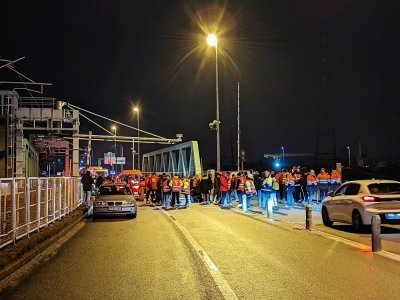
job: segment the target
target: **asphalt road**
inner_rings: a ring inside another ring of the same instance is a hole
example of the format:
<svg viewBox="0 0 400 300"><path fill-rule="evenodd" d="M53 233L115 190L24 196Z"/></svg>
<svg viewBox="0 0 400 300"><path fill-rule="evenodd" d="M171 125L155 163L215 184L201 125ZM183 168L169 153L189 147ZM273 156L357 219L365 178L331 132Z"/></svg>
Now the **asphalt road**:
<svg viewBox="0 0 400 300"><path fill-rule="evenodd" d="M11 299L221 299L220 285L210 273L200 257L206 253L238 299L351 299L396 298L400 293L400 263L339 243L283 224L276 226L227 210L222 210L213 205L205 206L195 204L189 208L169 211L170 218L154 207L140 207L137 219L120 219L88 220L85 227L65 245L54 258L36 270L7 296ZM192 246L194 241L202 248L198 256ZM182 234L179 225L185 230L187 235ZM188 241L187 234L192 241Z"/></svg>
<svg viewBox="0 0 400 300"><path fill-rule="evenodd" d="M322 220L320 210L313 210L313 229L325 232L369 246L371 245L371 231L369 226L360 232L355 232L351 225L335 222L331 228L324 226ZM382 224L381 229L382 249L396 254L400 255L400 224ZM282 208L274 211L274 217L275 219L296 224L305 225L305 207L286 208ZM256 212L260 209L255 208Z"/></svg>

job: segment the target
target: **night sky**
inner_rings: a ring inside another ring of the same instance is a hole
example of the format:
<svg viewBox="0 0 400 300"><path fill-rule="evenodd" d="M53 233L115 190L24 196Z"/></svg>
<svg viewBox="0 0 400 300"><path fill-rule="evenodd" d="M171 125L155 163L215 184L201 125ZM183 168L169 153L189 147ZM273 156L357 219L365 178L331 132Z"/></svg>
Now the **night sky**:
<svg viewBox="0 0 400 300"><path fill-rule="evenodd" d="M51 82L53 86L45 89L45 94L134 126L137 122L131 111L133 104L141 103L140 128L172 139L178 133L183 133L185 141L198 140L204 165L209 166L215 162L215 132L209 130L208 124L215 118L215 52L206 45L205 34L216 29L219 37L219 72L221 121L222 165L229 169L236 158L237 81L240 81L242 144L249 161L261 161L264 153L277 153L283 145L287 152L315 152L317 145L317 132L320 116L323 127L334 129L336 136L336 150L339 159L346 160L346 146L351 146L355 153L359 141L367 160L398 160L400 145L399 133L400 91L400 22L398 1L347 0L259 1L104 1L3 1L1 5L0 34L1 41L0 56L12 60L26 55L26 60L16 64L17 69L38 82ZM92 128L97 135L104 133L82 120L81 134ZM113 146L96 143L94 147L97 155ZM126 130L118 129L118 134L137 134ZM0 80L7 80L2 69ZM144 152L154 148L142 146ZM328 120L331 111L334 119ZM109 128L112 123L102 123Z"/></svg>

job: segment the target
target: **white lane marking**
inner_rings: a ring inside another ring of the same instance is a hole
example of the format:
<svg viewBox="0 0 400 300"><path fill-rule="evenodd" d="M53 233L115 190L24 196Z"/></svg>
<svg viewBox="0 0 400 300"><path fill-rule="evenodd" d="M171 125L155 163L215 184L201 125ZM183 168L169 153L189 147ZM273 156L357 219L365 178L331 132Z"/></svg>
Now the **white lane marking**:
<svg viewBox="0 0 400 300"><path fill-rule="evenodd" d="M321 231L314 229L308 232L312 234L322 236L349 246L355 247L364 251L372 251L372 247L367 245L350 240L331 234ZM264 221L272 225L278 225L279 222L290 225L294 228L299 229L306 229L302 226L299 226L297 222L290 222L278 219L270 219L256 218L259 220ZM374 254L378 255L400 262L400 255L390 252L383 250L378 252L374 252ZM242 214L248 216L255 217L258 215L253 215L247 214L241 211L234 210L234 212Z"/></svg>
<svg viewBox="0 0 400 300"><path fill-rule="evenodd" d="M169 213L167 211L161 210L162 214L163 213L172 220L174 225L181 231L187 240L190 244L195 250L197 254L206 266L215 283L225 299L238 299L235 293L211 259L204 250L190 234L182 224L178 221Z"/></svg>
<svg viewBox="0 0 400 300"><path fill-rule="evenodd" d="M372 251L370 246L353 241L340 237L324 232L317 230L311 230L310 233L328 238L341 243L344 244L354 247L358 248L364 251Z"/></svg>

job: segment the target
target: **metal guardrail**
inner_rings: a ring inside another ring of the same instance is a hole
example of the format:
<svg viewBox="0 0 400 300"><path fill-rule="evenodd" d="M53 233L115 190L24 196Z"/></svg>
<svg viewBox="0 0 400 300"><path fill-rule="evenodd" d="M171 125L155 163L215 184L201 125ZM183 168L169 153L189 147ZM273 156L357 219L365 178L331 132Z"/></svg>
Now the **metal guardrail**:
<svg viewBox="0 0 400 300"><path fill-rule="evenodd" d="M29 177L24 178L0 178L0 249L24 237L28 237L33 232L38 232L42 228L60 219L77 208L83 201L83 193L81 179L77 177L51 177L47 178Z"/></svg>

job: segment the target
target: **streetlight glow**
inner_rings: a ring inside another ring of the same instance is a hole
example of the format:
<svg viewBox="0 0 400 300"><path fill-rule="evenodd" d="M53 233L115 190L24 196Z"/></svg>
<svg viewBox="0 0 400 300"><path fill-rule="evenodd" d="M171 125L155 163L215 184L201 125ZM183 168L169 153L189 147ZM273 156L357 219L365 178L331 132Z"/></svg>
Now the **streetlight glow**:
<svg viewBox="0 0 400 300"><path fill-rule="evenodd" d="M218 40L215 34L209 34L207 38L207 42L209 46L216 47L218 43Z"/></svg>
<svg viewBox="0 0 400 300"><path fill-rule="evenodd" d="M138 107L135 107L133 108L134 112L139 112L139 111Z"/></svg>

